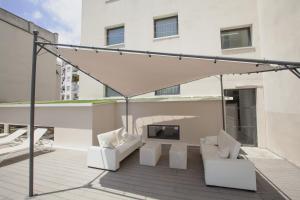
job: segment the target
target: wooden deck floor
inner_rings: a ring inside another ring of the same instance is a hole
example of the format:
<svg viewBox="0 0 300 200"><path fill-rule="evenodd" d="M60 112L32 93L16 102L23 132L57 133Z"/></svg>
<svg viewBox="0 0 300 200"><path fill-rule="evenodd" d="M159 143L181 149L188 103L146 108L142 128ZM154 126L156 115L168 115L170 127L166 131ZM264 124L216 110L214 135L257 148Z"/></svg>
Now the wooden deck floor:
<svg viewBox="0 0 300 200"><path fill-rule="evenodd" d="M157 167L140 166L138 160L138 150L122 162L120 170L116 172L109 172L86 167L86 152L75 151L71 150L57 150L53 152L40 155L35 157L35 192L37 195L33 199L60 199L64 200L93 199L105 199L109 200L126 199L160 199L164 200L193 199L221 199L236 200L250 199L254 200L259 199L283 199L279 192L261 176L257 175L258 192L254 192L224 188L216 187L207 187L204 182L202 161L197 147L190 147L188 150L188 170L182 170L170 169L168 166L168 146L164 146L164 152ZM13 163L9 162L3 163L0 169L0 199L27 199L28 191L28 160L26 159Z"/></svg>

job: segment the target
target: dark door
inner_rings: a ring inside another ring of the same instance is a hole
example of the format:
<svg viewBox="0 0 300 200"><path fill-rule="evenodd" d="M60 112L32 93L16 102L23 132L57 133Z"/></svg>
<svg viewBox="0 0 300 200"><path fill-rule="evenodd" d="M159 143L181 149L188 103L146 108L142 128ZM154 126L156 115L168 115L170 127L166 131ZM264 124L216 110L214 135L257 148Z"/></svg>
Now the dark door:
<svg viewBox="0 0 300 200"><path fill-rule="evenodd" d="M226 101L226 131L230 134L243 145L252 146L257 146L257 130L256 107L256 89L229 89L224 91L224 95L232 99Z"/></svg>

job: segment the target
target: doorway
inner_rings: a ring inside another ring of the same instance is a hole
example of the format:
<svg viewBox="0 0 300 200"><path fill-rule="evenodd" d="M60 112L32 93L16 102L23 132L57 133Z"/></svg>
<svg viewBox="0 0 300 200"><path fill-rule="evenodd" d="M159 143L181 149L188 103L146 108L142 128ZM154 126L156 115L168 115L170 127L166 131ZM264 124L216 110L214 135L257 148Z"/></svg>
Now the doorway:
<svg viewBox="0 0 300 200"><path fill-rule="evenodd" d="M224 93L226 97L230 97L230 100L226 100L226 131L231 135L244 146L257 146L257 129L256 106L256 89L225 89Z"/></svg>

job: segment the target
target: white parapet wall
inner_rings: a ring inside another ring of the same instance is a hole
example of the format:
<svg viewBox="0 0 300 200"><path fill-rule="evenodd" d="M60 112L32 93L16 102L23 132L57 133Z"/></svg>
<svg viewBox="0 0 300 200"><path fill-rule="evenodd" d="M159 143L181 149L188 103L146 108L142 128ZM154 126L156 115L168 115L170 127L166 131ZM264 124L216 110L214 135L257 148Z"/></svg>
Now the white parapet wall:
<svg viewBox="0 0 300 200"><path fill-rule="evenodd" d="M39 126L54 127L54 146L58 147L78 149L81 150L85 150L92 145L92 108L93 104L90 103L86 104L80 103L82 104L37 104L35 112L35 126ZM28 104L2 104L0 107L0 120L2 123L15 124L20 124L29 125L29 108L30 108Z"/></svg>
<svg viewBox="0 0 300 200"><path fill-rule="evenodd" d="M147 125L151 124L180 125L180 140L191 145L199 145L199 138L210 135L216 135L222 127L222 117L221 102L219 97L213 97L211 98L181 99L174 100L148 99L132 99L129 104L129 133L142 135L144 141L147 140ZM126 126L125 119L125 103L122 101L116 103L114 102L101 104L83 103L36 104L35 126L39 126L54 127L54 146L58 148L85 150L92 145L98 145L97 136L98 134ZM29 104L0 104L0 123L29 125ZM168 143L174 141L161 140L161 142Z"/></svg>

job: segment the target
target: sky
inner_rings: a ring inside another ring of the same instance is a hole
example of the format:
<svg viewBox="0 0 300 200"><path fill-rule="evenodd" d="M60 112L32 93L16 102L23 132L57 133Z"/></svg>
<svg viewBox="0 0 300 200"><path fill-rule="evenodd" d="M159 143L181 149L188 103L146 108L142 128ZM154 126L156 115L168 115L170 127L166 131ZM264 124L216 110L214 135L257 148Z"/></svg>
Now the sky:
<svg viewBox="0 0 300 200"><path fill-rule="evenodd" d="M59 34L59 42L62 43L76 44L80 44L81 15L81 0L0 0L0 7L14 14L32 22L52 32L55 32Z"/></svg>

